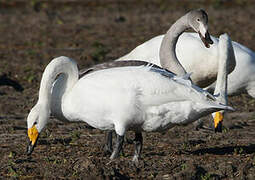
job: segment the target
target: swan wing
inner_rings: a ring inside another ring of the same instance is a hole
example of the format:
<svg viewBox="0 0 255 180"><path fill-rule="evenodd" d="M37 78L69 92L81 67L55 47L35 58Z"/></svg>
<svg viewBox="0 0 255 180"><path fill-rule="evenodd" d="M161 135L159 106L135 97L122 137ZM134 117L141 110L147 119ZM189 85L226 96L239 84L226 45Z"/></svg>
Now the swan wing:
<svg viewBox="0 0 255 180"><path fill-rule="evenodd" d="M148 63L150 62L134 60L130 60L126 61L124 60L122 61L112 61L100 64L95 65L91 67L83 69L79 71L79 78L81 78L89 73L90 73L101 70L112 68L120 67L135 66L143 66L141 65L155 67L160 68L160 67L154 64Z"/></svg>
<svg viewBox="0 0 255 180"><path fill-rule="evenodd" d="M141 96L143 99L143 104L150 105L156 105L164 103L170 101L180 101L190 99L197 97L193 100L199 100L201 95L204 97L205 91L198 87L193 85L187 78L178 77L173 73L165 69L159 67L152 64L146 64L148 65L136 66L131 66L111 68L103 69L99 71L94 71L94 73L90 73L82 77L79 81L85 81L82 79L90 80L92 84L92 77L94 78L93 82L98 86L104 85L100 88L104 88L108 87L110 92L110 87L114 90L119 89L128 89L131 91L134 89L139 89L142 95ZM83 86L86 88L86 85Z"/></svg>

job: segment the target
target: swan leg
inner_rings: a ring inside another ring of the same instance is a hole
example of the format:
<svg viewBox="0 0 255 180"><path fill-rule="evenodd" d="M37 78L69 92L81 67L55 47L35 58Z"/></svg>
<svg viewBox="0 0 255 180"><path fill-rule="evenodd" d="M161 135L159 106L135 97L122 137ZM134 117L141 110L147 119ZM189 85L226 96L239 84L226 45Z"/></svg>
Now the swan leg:
<svg viewBox="0 0 255 180"><path fill-rule="evenodd" d="M110 158L111 160L116 158L119 157L119 154L122 149L123 144L124 140L124 136L125 135L121 136L117 134L116 142L114 150Z"/></svg>
<svg viewBox="0 0 255 180"><path fill-rule="evenodd" d="M106 143L104 147L104 152L107 154L111 154L113 152L112 143L112 135L113 131L108 131L106 137Z"/></svg>
<svg viewBox="0 0 255 180"><path fill-rule="evenodd" d="M139 162L138 160L139 160L141 153L142 149L143 141L142 133L140 132L137 133L136 131L135 136L134 143L135 147L135 151L132 161L134 164L134 165L138 166Z"/></svg>

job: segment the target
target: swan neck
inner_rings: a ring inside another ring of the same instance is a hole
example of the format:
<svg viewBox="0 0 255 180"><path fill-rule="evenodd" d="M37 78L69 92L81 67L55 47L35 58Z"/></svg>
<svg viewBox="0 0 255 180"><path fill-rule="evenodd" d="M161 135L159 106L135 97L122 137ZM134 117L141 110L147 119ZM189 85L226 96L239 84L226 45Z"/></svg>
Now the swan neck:
<svg viewBox="0 0 255 180"><path fill-rule="evenodd" d="M54 114L58 114L61 115L63 114L61 110L62 99L65 94L69 91L78 80L78 69L76 63L68 58L64 57L60 57L52 60L48 66L46 68L43 74L40 86L38 103L42 105L50 111L53 111ZM59 112L54 112L57 111Z"/></svg>
<svg viewBox="0 0 255 180"><path fill-rule="evenodd" d="M231 41L228 36L226 39L224 39L220 37L218 48L219 48L218 51L219 52L218 57L218 72L217 76L216 85L214 93L215 95L219 94L219 97L217 98L221 103L226 104L227 104L227 82L228 72L227 74L228 69L228 65L230 58L231 48L233 48L232 45Z"/></svg>
<svg viewBox="0 0 255 180"><path fill-rule="evenodd" d="M176 54L176 45L179 37L185 30L189 28L188 20L187 15L185 15L175 22L167 32L164 37L161 44L160 51L160 62L162 67L167 69L177 74L178 75L182 75L186 74L186 72L184 68L178 60Z"/></svg>

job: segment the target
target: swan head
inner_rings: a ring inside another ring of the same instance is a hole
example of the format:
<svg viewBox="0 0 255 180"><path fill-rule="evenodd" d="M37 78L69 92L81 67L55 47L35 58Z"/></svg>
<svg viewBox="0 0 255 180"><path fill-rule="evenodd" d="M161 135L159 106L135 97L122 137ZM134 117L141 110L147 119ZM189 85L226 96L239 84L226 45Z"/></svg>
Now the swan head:
<svg viewBox="0 0 255 180"><path fill-rule="evenodd" d="M27 150L27 154L29 155L32 153L38 139L40 133L47 123L50 113L48 109L40 104L37 103L31 110L27 118L27 124L28 132L29 142Z"/></svg>
<svg viewBox="0 0 255 180"><path fill-rule="evenodd" d="M207 13L203 10L201 9L197 9L199 10L194 10L189 12L188 15L188 22L189 26L193 28L199 35L202 41L207 48L209 48L211 43L212 45L213 43L213 42L208 31L208 17Z"/></svg>

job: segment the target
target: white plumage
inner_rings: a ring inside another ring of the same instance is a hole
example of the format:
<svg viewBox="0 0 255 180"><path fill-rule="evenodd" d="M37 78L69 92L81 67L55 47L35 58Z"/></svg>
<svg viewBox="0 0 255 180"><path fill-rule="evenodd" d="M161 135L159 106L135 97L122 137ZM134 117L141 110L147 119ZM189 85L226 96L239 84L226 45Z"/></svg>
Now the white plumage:
<svg viewBox="0 0 255 180"><path fill-rule="evenodd" d="M172 73L159 68L145 66L112 68L93 72L78 79L78 71L76 63L72 60L66 57L59 57L51 61L44 71L41 82L39 93L39 99L36 105L32 109L28 116L27 123L29 129L35 126L39 133L45 126L49 118L50 112L58 118L73 121L83 121L96 128L104 130L115 130L118 136L123 136L127 130L133 130L137 132L146 131L160 131L171 127L177 124L186 124L192 122L200 117L221 109L232 109L232 108L221 104L216 100L212 100L212 96L207 92L196 86L190 83L190 81L176 76ZM110 157L115 158L119 151Z"/></svg>
<svg viewBox="0 0 255 180"><path fill-rule="evenodd" d="M212 36L213 44L208 48L204 47L204 45L201 41L199 35L196 33L188 33L184 32L178 39L176 46L176 52L177 58L181 64L188 73L192 72L191 78L193 82L201 87L206 87L215 81L217 77L219 61L222 59L219 55L225 55L228 51L219 47L219 39ZM118 60L126 60L137 59L142 60L153 63L161 67L159 54L161 43L165 35L159 35L149 40L138 46L129 53L119 58ZM242 61L238 55L240 50L236 43L233 43L234 53L232 47L229 50L228 74L232 72L237 64L240 66L235 69L241 68L242 64L240 64ZM229 78L229 93L233 92L230 88L232 86L232 79L237 78L230 75ZM248 65L246 61L245 63Z"/></svg>

